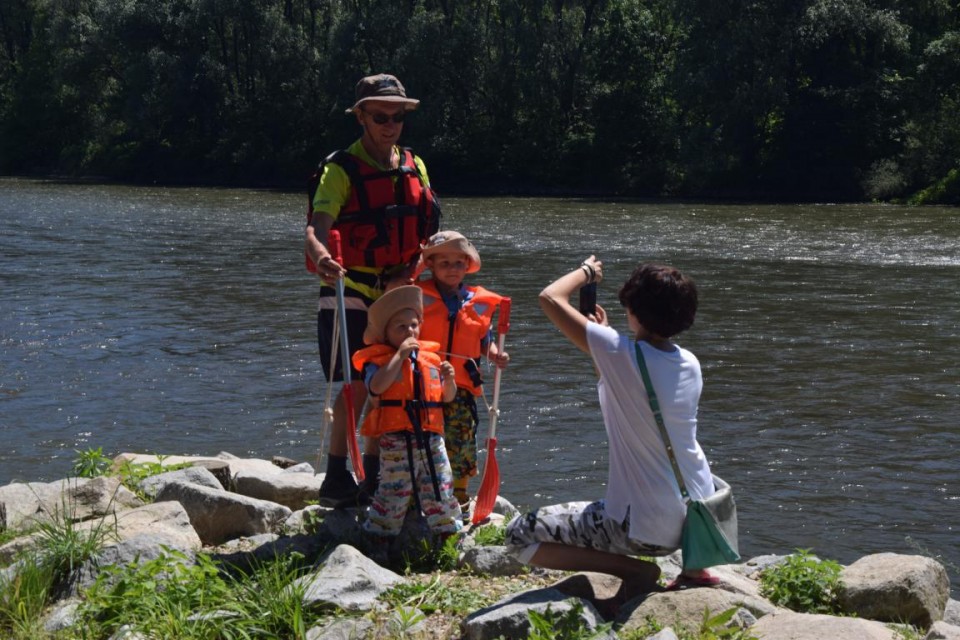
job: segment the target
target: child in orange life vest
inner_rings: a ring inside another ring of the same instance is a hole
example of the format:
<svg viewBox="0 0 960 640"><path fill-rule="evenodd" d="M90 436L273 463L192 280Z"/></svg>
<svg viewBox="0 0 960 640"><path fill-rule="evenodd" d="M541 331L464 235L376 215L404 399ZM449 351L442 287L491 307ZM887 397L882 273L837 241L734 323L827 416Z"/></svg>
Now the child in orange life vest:
<svg viewBox="0 0 960 640"><path fill-rule="evenodd" d="M452 492L452 474L443 439L442 403L453 398L456 392L453 366L441 360L437 354L438 344L419 340L423 315L422 292L417 286L407 285L390 290L369 307L367 326L363 336L366 347L356 352L352 360L354 367L361 372L369 393L372 408L361 427L362 436L379 439L380 453L380 480L363 526L367 533L380 538L390 538L398 536L412 499L424 514L431 530L442 539L461 530L461 510Z"/></svg>
<svg viewBox="0 0 960 640"><path fill-rule="evenodd" d="M456 231L441 231L431 237L422 251L423 264L433 273L431 279L418 282L424 293L424 324L422 335L423 339L441 343L441 356L453 364L458 393L453 401L444 405L445 441L454 476L454 494L461 506L469 504L470 497L467 490L470 477L477 475L477 436L478 418L476 397L482 394L479 360L483 355L502 369L510 362L508 353L499 351L497 345L490 335L491 322L502 296L478 286L468 286L463 283L465 275L479 271L481 263L477 250L469 240Z"/></svg>

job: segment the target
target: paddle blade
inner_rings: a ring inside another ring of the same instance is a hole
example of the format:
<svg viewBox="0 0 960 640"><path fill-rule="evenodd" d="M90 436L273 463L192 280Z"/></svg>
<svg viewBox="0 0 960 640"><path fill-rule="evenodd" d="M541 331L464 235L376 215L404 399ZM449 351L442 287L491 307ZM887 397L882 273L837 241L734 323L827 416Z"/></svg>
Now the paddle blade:
<svg viewBox="0 0 960 640"><path fill-rule="evenodd" d="M509 332L510 325L509 321L512 303L511 297L503 297L500 302L499 311L498 328L498 332L500 335L504 335Z"/></svg>
<svg viewBox="0 0 960 640"><path fill-rule="evenodd" d="M348 451L356 478L361 482L365 479L365 475L356 430L356 418L353 393L353 387L347 382L343 388L344 399L347 415L347 424L346 435Z"/></svg>
<svg viewBox="0 0 960 640"><path fill-rule="evenodd" d="M491 513L499 491L500 481L500 474L495 452L497 442L496 438L488 438L487 443L488 449L486 462L482 479L475 504L472 519L472 524L477 525L486 520Z"/></svg>

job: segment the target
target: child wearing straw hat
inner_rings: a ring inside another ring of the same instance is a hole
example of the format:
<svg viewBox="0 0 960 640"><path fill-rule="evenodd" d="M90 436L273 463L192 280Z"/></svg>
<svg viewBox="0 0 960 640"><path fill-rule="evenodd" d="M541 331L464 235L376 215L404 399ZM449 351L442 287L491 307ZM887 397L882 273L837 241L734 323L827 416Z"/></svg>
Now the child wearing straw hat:
<svg viewBox="0 0 960 640"><path fill-rule="evenodd" d="M459 232L447 230L432 235L422 250L424 266L430 269L432 278L416 283L424 292L424 326L421 333L424 339L441 343L441 355L454 367L457 390L454 400L444 405L444 436L454 478L454 494L464 510L469 504L468 484L471 477L477 474L477 438L478 416L476 398L482 394L482 380L479 367L480 357L485 357L502 369L509 363L509 354L501 351L489 335L492 319L503 297L480 286L464 285L464 275L479 272L481 265L480 256L473 244Z"/></svg>
<svg viewBox="0 0 960 640"><path fill-rule="evenodd" d="M423 318L422 292L417 286L407 285L390 290L371 305L363 338L367 346L354 354L352 364L361 373L371 400L372 409L362 424L361 432L365 437L378 439L380 450L380 480L363 526L365 531L383 544L398 536L411 501L422 511L432 532L441 540L461 530L461 511L452 491L452 476L443 438L442 403L453 398L456 388L453 366L437 356L438 344L419 340Z"/></svg>

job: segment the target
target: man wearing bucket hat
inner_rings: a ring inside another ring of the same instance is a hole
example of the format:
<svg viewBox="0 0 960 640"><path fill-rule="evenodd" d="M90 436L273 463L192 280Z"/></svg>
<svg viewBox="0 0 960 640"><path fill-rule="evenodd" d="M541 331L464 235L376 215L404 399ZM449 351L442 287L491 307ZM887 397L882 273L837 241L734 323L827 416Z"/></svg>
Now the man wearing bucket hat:
<svg viewBox="0 0 960 640"><path fill-rule="evenodd" d="M441 540L460 531L460 508L452 492L452 475L443 440L443 402L451 400L456 392L453 366L437 356L438 343L419 340L423 314L422 292L417 286L400 286L387 292L371 305L363 338L368 346L354 353L353 364L361 372L372 401L372 407L360 431L365 437L379 441L381 481L375 492L363 527L382 552L400 532L412 500L425 516L430 529Z"/></svg>
<svg viewBox="0 0 960 640"><path fill-rule="evenodd" d="M362 344L361 336L367 323L367 309L391 284L409 282L414 265L418 262L421 244L439 228L440 210L437 197L431 188L425 165L411 150L397 145L406 116L419 105L419 100L409 98L403 85L393 75L380 74L363 77L356 85L353 104L345 111L356 118L363 135L345 150L334 152L323 161L311 180L305 240L306 267L322 279L318 309L318 341L321 360L328 382L343 380L340 362L329 362L336 304L335 280L344 277L347 333L351 354L341 354L345 362ZM330 507L356 505L358 486L347 468L347 420L343 392L336 401L325 476L319 495L319 504ZM368 443L364 456L365 475L375 486L378 457L375 443ZM342 260L338 263L331 255L327 232L335 228L342 238ZM358 408L366 397L362 383L353 383Z"/></svg>
<svg viewBox="0 0 960 640"><path fill-rule="evenodd" d="M490 334L492 320L503 297L480 286L469 286L464 283L464 275L479 272L481 265L479 253L471 242L458 231L444 230L433 235L424 247L422 254L424 265L431 270L432 278L416 283L423 289L425 319L422 334L423 339L440 342L441 356L454 366L458 394L454 400L444 405L445 441L454 477L454 494L464 511L468 511L470 499L468 488L470 478L478 474L477 453L477 432L479 420L476 398L482 394L482 379L479 366L481 358L485 357L502 369L509 363L509 354L500 351Z"/></svg>

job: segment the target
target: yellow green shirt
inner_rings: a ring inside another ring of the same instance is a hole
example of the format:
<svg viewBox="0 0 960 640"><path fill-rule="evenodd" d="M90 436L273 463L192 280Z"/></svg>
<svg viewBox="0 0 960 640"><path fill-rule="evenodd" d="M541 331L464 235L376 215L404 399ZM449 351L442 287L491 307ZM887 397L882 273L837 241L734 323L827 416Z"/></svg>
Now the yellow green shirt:
<svg viewBox="0 0 960 640"><path fill-rule="evenodd" d="M349 200L352 186L349 177L344 169L334 162L328 162L324 167L319 184L314 196L313 205L314 213L326 213L335 221ZM390 169L373 160L358 138L346 151L369 165L385 171ZM345 285L372 299L376 299L382 292L346 277ZM429 186L429 178L424 162L414 154L414 161L425 183ZM350 267L354 271L377 274L383 270L379 267ZM396 152L400 152L399 147L395 147Z"/></svg>

